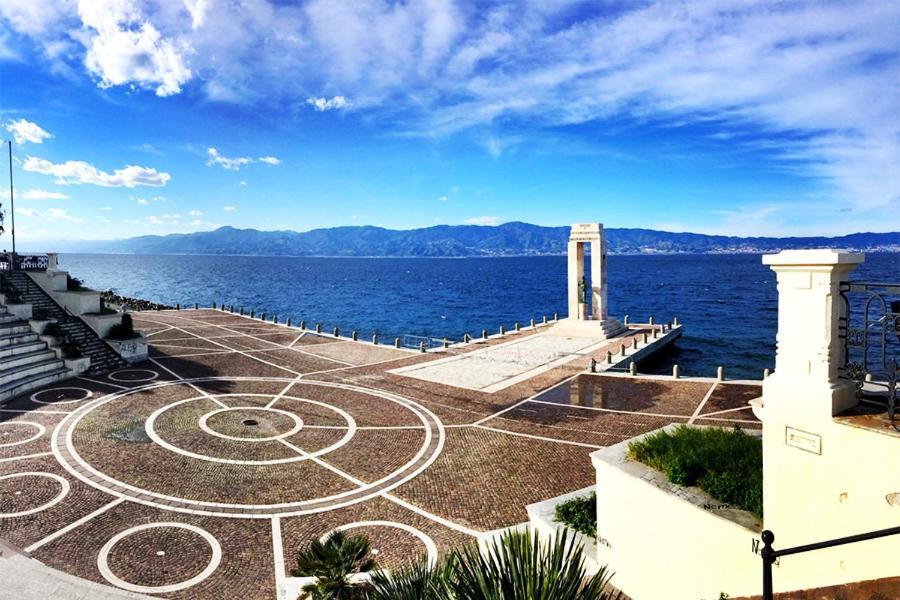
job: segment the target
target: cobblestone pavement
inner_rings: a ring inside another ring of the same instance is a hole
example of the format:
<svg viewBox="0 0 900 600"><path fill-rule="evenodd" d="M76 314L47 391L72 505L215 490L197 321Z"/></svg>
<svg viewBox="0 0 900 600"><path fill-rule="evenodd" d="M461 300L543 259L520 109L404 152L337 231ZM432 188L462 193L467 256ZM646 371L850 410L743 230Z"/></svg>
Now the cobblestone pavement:
<svg viewBox="0 0 900 600"><path fill-rule="evenodd" d="M484 392L481 385L458 387L404 375L402 368L541 335L541 327L435 352L423 353L308 332L211 309L135 313L135 326L151 336L150 360L99 377L75 378L12 400L0 408L0 538L48 566L78 578L128 592L173 598L283 598L298 546L338 528L367 533L378 552L378 562L389 569L409 563L424 554L435 557L485 533L526 521L525 505L586 487L594 481L589 452L673 422L760 427L746 403L761 392L758 384L587 373L591 356L600 360L629 340L615 340L555 366Z"/></svg>

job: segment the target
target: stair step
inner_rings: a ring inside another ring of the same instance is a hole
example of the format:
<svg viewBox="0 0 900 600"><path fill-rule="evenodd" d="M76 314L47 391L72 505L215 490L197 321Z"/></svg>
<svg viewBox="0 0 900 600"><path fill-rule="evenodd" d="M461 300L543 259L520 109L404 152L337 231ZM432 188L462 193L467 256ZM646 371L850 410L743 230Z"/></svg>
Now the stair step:
<svg viewBox="0 0 900 600"><path fill-rule="evenodd" d="M38 340L34 340L21 343L16 343L3 346L0 346L0 363L5 358L20 356L34 352L44 350L48 350L48 346L45 342Z"/></svg>
<svg viewBox="0 0 900 600"><path fill-rule="evenodd" d="M13 345L33 342L38 340L38 335L30 330L24 333L15 333L0 335L0 349Z"/></svg>
<svg viewBox="0 0 900 600"><path fill-rule="evenodd" d="M54 356L46 360L31 363L17 366L8 369L4 369L0 374L0 386L31 376L58 369L63 367L63 361Z"/></svg>
<svg viewBox="0 0 900 600"><path fill-rule="evenodd" d="M27 322L17 319L16 321L0 323L0 335L5 335L27 333L32 332L30 326Z"/></svg>
<svg viewBox="0 0 900 600"><path fill-rule="evenodd" d="M0 403L12 397L26 392L35 389L47 386L58 381L72 376L72 372L64 366L55 370L25 377L6 384L0 385Z"/></svg>
<svg viewBox="0 0 900 600"><path fill-rule="evenodd" d="M5 357L0 359L0 376L4 375L11 369L22 366L38 363L52 359L56 361L56 354L45 347L33 350L34 351L20 353Z"/></svg>

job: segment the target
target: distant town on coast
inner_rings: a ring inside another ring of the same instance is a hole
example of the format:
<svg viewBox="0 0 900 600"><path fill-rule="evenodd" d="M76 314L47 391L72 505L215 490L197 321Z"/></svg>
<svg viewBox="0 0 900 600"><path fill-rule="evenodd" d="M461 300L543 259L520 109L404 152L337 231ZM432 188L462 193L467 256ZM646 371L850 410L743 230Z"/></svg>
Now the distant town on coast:
<svg viewBox="0 0 900 600"><path fill-rule="evenodd" d="M142 236L118 240L62 241L51 244L58 251L93 253L239 255L274 256L423 257L534 256L565 254L569 227L548 227L519 222L511 222L495 226L463 225L444 225L408 230L395 230L371 226L353 226L317 229L301 232L287 230L264 231L226 226L210 231L180 234ZM836 237L744 237L671 232L634 228L607 228L610 254L717 254L760 253L811 247L844 249L868 252L900 252L900 232L874 233L857 233Z"/></svg>

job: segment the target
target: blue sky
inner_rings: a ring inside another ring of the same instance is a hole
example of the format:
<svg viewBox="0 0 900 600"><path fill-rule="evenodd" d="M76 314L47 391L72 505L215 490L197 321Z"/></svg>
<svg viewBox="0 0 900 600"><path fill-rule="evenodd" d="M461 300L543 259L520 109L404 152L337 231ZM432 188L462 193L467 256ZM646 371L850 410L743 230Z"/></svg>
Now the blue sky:
<svg viewBox="0 0 900 600"><path fill-rule="evenodd" d="M900 230L900 2L770 2L691 0L657 2L312 0L305 2L253 0L2 0L0 16L0 133L14 141L17 236L19 240L92 239L206 230L223 225L300 230L360 223L398 228L467 223L494 224L514 220L550 225L596 220L613 227L640 227L744 235L798 235ZM0 180L8 207L6 174Z"/></svg>

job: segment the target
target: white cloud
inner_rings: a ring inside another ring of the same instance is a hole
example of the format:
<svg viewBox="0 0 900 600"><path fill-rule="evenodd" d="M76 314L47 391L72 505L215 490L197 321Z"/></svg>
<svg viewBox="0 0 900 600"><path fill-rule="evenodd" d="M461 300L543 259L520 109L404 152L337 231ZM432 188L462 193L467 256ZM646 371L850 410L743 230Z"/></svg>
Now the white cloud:
<svg viewBox="0 0 900 600"><path fill-rule="evenodd" d="M252 164L256 162L265 163L274 166L280 165L282 162L279 158L272 156L263 156L255 159L251 157L240 157L232 158L224 156L215 147L209 147L207 150L208 159L206 165L209 166L219 165L228 170L240 170L241 167Z"/></svg>
<svg viewBox="0 0 900 600"><path fill-rule="evenodd" d="M169 225L177 223L182 218L182 214L174 214L150 215L144 218L145 222L152 225Z"/></svg>
<svg viewBox="0 0 900 600"><path fill-rule="evenodd" d="M28 200L67 200L71 198L67 195L62 193L47 191L39 189L30 189L21 193L21 198Z"/></svg>
<svg viewBox="0 0 900 600"><path fill-rule="evenodd" d="M27 156L23 166L24 170L56 177L55 183L62 185L75 184L91 184L103 187L123 187L132 188L138 186L145 186L158 187L165 186L172 177L167 173L160 172L153 168L130 165L116 170L111 174L99 170L89 163L82 161L68 161L56 164L43 159L31 156Z"/></svg>
<svg viewBox="0 0 900 600"><path fill-rule="evenodd" d="M202 211L196 210L189 210L187 214L190 216L195 217L199 217L203 215Z"/></svg>
<svg viewBox="0 0 900 600"><path fill-rule="evenodd" d="M322 112L332 110L338 110L347 108L351 106L351 103L343 96L335 96L330 99L323 97L315 97L307 98L306 103L312 106L318 112Z"/></svg>
<svg viewBox="0 0 900 600"><path fill-rule="evenodd" d="M186 56L192 51L188 44L175 42L162 36L159 30L143 15L136 2L125 0L80 0L78 8L82 22L87 31L85 64L90 72L98 78L101 88L129 84L143 88L154 88L157 96L168 96L180 93L182 85L191 79L192 73L186 63Z"/></svg>
<svg viewBox="0 0 900 600"><path fill-rule="evenodd" d="M99 207L99 210L102 211L110 211L112 210L111 207L107 206L106 206Z"/></svg>
<svg viewBox="0 0 900 600"><path fill-rule="evenodd" d="M245 187L249 184L245 181L240 181L239 184L240 186Z"/></svg>
<svg viewBox="0 0 900 600"><path fill-rule="evenodd" d="M144 198L137 198L136 200L137 204L144 206L149 205L150 201Z"/></svg>
<svg viewBox="0 0 900 600"><path fill-rule="evenodd" d="M463 223L469 225L473 225L492 226L500 224L500 218L495 216L481 216L469 218L464 220Z"/></svg>
<svg viewBox="0 0 900 600"><path fill-rule="evenodd" d="M58 208L50 208L45 211L40 211L36 209L25 207L21 207L16 210L17 214L32 218L37 218L75 222L83 222L82 220L72 215L64 209Z"/></svg>
<svg viewBox="0 0 900 600"><path fill-rule="evenodd" d="M439 201L446 202L450 199L449 198L447 195L442 195L437 198Z"/></svg>
<svg viewBox="0 0 900 600"><path fill-rule="evenodd" d="M44 216L51 219L60 220L64 220L74 222L82 222L82 220L71 215L65 209L57 208L49 208L44 214Z"/></svg>
<svg viewBox="0 0 900 600"><path fill-rule="evenodd" d="M223 210L226 212L232 212L236 210L238 208L237 207L229 205L227 205L223 207Z"/></svg>
<svg viewBox="0 0 900 600"><path fill-rule="evenodd" d="M31 143L40 144L46 139L54 137L38 125L23 118L21 119L8 121L5 126L6 130L13 134L14 139L17 144Z"/></svg>
<svg viewBox="0 0 900 600"><path fill-rule="evenodd" d="M247 157L229 158L221 155L216 148L211 147L207 149L208 158L206 165L209 166L219 165L228 170L238 170L243 166L250 164L254 162L253 158Z"/></svg>

